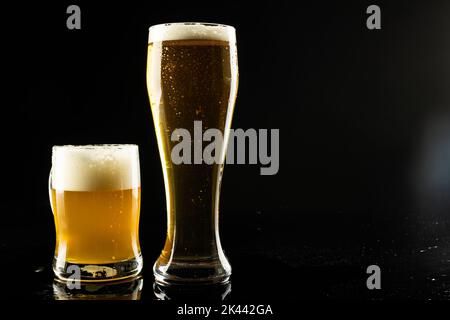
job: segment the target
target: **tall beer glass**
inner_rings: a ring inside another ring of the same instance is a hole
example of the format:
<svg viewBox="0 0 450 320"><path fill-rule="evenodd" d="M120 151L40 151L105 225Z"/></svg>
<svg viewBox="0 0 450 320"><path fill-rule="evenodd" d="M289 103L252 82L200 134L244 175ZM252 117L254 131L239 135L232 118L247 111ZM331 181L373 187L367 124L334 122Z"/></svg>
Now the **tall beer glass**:
<svg viewBox="0 0 450 320"><path fill-rule="evenodd" d="M174 23L152 26L149 31L149 38L147 68L147 85L163 171L166 195L168 225L165 245L160 256L154 266L155 281L162 284L210 284L227 282L231 274L231 267L222 250L219 234L218 218L220 186L226 149L238 85L238 72L235 28L225 25L198 23ZM201 137L194 133L194 121L201 121L202 132L210 128L219 129L223 136L223 143L220 147L220 161L212 164L192 160L188 163L174 164L171 158L171 150L177 142L172 135L175 129L181 128L190 132L192 149L202 144Z"/></svg>
<svg viewBox="0 0 450 320"><path fill-rule="evenodd" d="M56 244L53 268L57 277L64 280L75 279L82 281L105 281L122 279L138 274L143 267L138 234L140 209L140 177L138 145L89 145L87 146L54 146L52 154L52 167L49 181L51 206L53 211L56 230Z"/></svg>

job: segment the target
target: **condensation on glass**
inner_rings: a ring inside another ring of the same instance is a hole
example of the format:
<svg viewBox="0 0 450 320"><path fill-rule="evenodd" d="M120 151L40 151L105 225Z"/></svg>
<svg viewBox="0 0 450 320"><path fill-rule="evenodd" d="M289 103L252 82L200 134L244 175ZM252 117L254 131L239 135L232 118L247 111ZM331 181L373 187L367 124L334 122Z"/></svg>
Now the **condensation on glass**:
<svg viewBox="0 0 450 320"><path fill-rule="evenodd" d="M154 273L156 282L167 285L178 284L210 284L227 282L231 274L231 267L223 252L219 235L219 199L224 160L238 86L238 68L235 29L230 26L207 23L173 23L153 26L149 29L149 37L147 67L147 86L163 171L168 219L166 241L163 249L154 266ZM171 160L171 150L177 142L171 140L171 134L178 128L187 129L194 140L194 121L201 121L203 132L210 128L218 129L222 133L224 142L219 150L221 161L211 164L202 163L198 164L189 163L174 164Z"/></svg>

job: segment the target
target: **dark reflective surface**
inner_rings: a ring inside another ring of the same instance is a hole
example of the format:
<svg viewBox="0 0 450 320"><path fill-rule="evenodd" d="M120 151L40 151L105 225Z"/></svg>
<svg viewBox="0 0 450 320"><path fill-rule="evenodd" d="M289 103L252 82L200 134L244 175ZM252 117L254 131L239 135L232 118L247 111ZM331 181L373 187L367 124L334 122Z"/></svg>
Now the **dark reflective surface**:
<svg viewBox="0 0 450 320"><path fill-rule="evenodd" d="M84 287L81 291L67 290L54 280L51 268L52 252L52 241L38 236L39 228L27 228L25 232L34 242L10 240L15 238L7 230L2 232L1 254L9 258L7 264L2 263L0 271L4 276L2 298L43 300L64 299L139 299L145 301L165 300L180 301L198 300L205 301L237 301L242 300L269 301L290 300L316 298L323 299L450 299L450 221L445 219L421 218L411 216L400 221L385 218L371 219L355 216L350 219L338 216L325 222L318 216L304 214L303 224L295 224L287 217L280 221L257 219L254 224L235 225L223 223L223 230L234 230L233 234L224 231L224 247L233 267L232 284L219 288L203 288L196 290L186 287L165 288L154 285L151 266L158 254L159 246L143 247L144 263L143 278L130 283L119 283L115 285ZM366 268L373 263L381 267L381 290L368 290L366 286ZM327 238L315 233L320 228ZM152 243L149 239L143 235L143 243Z"/></svg>

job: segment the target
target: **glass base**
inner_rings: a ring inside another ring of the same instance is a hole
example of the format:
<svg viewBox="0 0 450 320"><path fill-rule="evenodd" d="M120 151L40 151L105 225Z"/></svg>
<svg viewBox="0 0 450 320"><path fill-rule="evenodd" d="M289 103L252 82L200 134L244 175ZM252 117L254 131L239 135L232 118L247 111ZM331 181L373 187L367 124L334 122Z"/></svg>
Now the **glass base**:
<svg viewBox="0 0 450 320"><path fill-rule="evenodd" d="M141 272L143 265L142 254L132 259L108 264L75 264L64 261L59 261L55 256L53 263L53 270L57 278L64 281L96 282L113 281L134 277Z"/></svg>
<svg viewBox="0 0 450 320"><path fill-rule="evenodd" d="M191 260L187 261L173 261L173 260L166 264L162 263L160 258L155 264L153 268L155 280L156 283L166 286L175 285L207 285L224 284L229 282L231 274L231 267L226 259L223 261L220 260L204 261Z"/></svg>

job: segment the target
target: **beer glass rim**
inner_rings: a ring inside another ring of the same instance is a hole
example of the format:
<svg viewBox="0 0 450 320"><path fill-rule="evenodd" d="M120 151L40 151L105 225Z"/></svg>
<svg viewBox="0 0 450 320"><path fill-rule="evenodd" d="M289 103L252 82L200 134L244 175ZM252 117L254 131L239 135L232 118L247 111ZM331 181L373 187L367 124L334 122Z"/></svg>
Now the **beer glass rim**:
<svg viewBox="0 0 450 320"><path fill-rule="evenodd" d="M169 23L162 23L153 25L149 27L149 30L153 28L157 28L173 26L175 25L180 26L193 26L193 25L209 27L218 27L229 28L233 30L234 32L235 28L234 26L219 23L207 22L171 22Z"/></svg>
<svg viewBox="0 0 450 320"><path fill-rule="evenodd" d="M67 144L69 145L54 145L52 148L53 150L60 149L85 150L89 150L108 149L125 149L129 148L134 149L140 147L136 144L95 144L77 145L73 145Z"/></svg>
<svg viewBox="0 0 450 320"><path fill-rule="evenodd" d="M236 32L234 27L228 25L204 22L177 22L173 23L167 23L154 25L149 28L149 32L148 43L167 41L190 40L213 40L224 41L234 43L236 42Z"/></svg>

